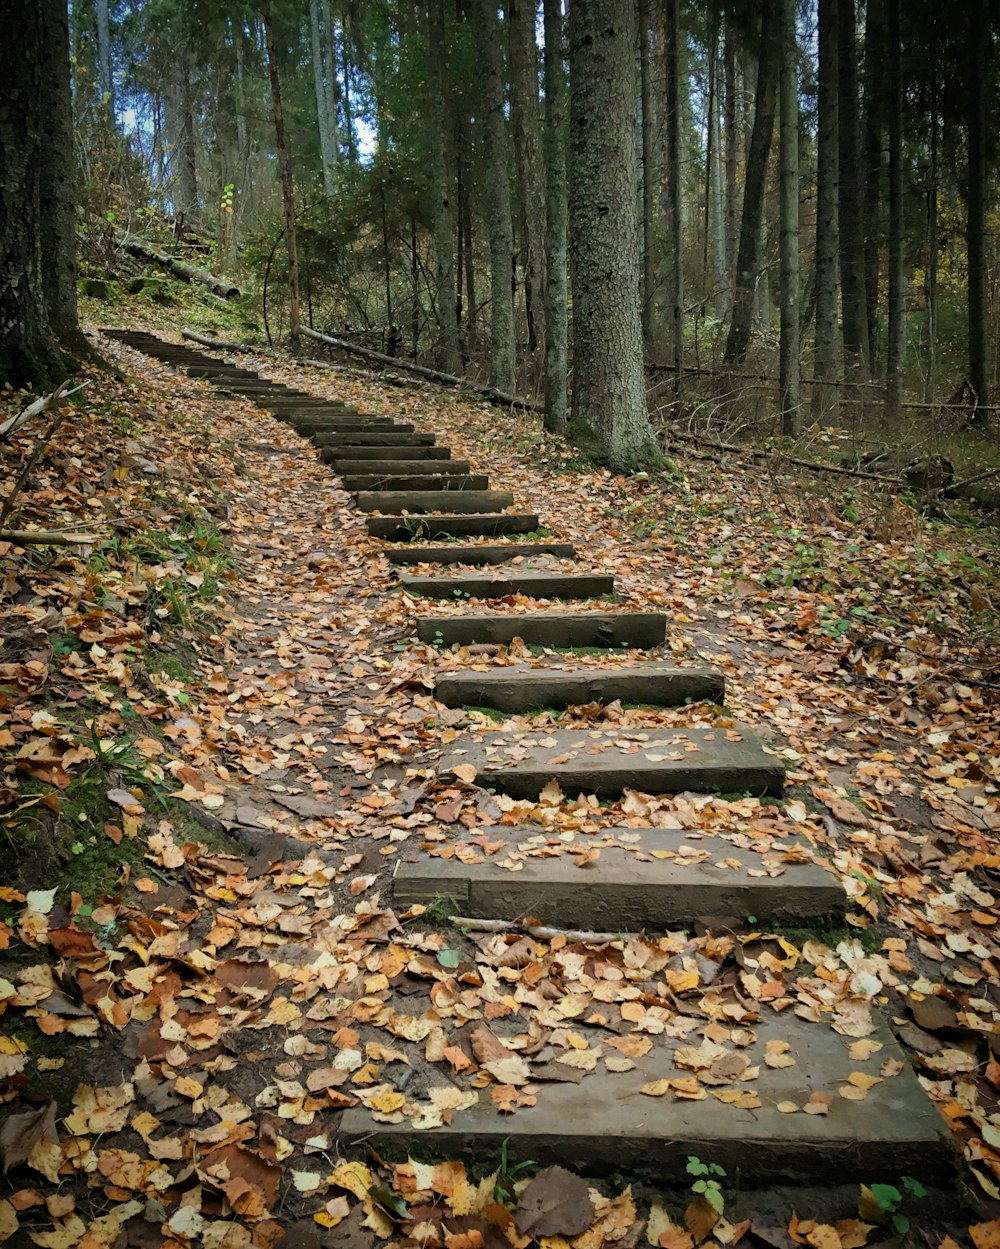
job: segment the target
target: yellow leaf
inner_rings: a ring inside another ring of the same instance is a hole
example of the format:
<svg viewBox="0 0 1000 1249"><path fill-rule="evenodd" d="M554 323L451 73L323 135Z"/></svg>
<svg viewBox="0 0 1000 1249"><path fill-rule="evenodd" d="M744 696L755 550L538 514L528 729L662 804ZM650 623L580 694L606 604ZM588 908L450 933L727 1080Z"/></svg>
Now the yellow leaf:
<svg viewBox="0 0 1000 1249"><path fill-rule="evenodd" d="M365 1199L374 1181L372 1174L366 1166L359 1162L344 1162L327 1179L328 1183L333 1186L344 1189L352 1193L360 1199Z"/></svg>

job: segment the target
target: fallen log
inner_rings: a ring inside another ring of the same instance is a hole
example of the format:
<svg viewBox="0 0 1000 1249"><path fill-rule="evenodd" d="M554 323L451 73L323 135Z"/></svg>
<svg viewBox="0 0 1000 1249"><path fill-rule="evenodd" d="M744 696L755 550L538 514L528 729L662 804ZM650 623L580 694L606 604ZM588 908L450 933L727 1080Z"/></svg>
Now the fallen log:
<svg viewBox="0 0 1000 1249"><path fill-rule="evenodd" d="M0 529L0 542L9 542L18 546L41 545L66 546L93 546L105 540L99 534L52 530L14 530Z"/></svg>
<svg viewBox="0 0 1000 1249"><path fill-rule="evenodd" d="M184 327L181 332L183 338L215 350L241 352L259 352L259 349L251 345L225 341L195 331Z"/></svg>
<svg viewBox="0 0 1000 1249"><path fill-rule="evenodd" d="M480 384L464 378L430 369L327 335L306 327L300 327L300 333L305 336L351 354L392 368L411 373L426 380L471 391L500 406L514 407L540 412L544 410L543 405L535 401L500 391L493 387Z"/></svg>
<svg viewBox="0 0 1000 1249"><path fill-rule="evenodd" d="M666 430L667 441L691 443L704 448L743 455L753 460L780 460L811 470L863 479L897 487L905 483L899 478L854 469L815 462L787 455L780 452L760 450L731 443L717 442L672 430Z"/></svg>
<svg viewBox="0 0 1000 1249"><path fill-rule="evenodd" d="M145 240L120 235L116 241L123 250L146 263L158 265L185 282L197 282L207 286L213 293L225 299L231 299L240 295L240 289L229 281L206 270L189 264L163 252L155 245Z"/></svg>

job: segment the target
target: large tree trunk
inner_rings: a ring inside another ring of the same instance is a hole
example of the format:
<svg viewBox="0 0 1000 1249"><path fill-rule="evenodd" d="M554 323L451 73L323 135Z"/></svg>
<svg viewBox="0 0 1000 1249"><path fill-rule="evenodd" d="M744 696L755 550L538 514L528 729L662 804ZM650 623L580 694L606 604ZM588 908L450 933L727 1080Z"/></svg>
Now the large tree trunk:
<svg viewBox="0 0 1000 1249"><path fill-rule="evenodd" d="M545 208L541 140L541 111L539 97L539 63L536 30L536 0L510 0L506 6L510 60L510 99L514 149L518 189L518 217L520 229L525 303L529 351L534 353L545 337L543 291L545 266Z"/></svg>
<svg viewBox="0 0 1000 1249"><path fill-rule="evenodd" d="M969 381L975 396L976 408L974 420L977 424L985 421L989 413L989 390L987 344L987 280L985 246L986 193L987 187L986 136L986 44L989 28L989 0L970 0L968 11L969 17L967 90L968 160L968 192L966 241L968 261L968 309Z"/></svg>
<svg viewBox="0 0 1000 1249"><path fill-rule="evenodd" d="M747 165L736 279L736 294L725 356L726 363L740 363L745 359L750 342L756 285L758 280L762 215L768 163L774 125L780 55L776 0L763 0L760 9L761 29L755 112Z"/></svg>
<svg viewBox="0 0 1000 1249"><path fill-rule="evenodd" d="M45 25L42 48L44 101L42 111L44 154L40 177L41 241L43 262L42 275L50 324L64 347L74 354L91 355L91 349L79 327L77 311L76 206L78 201L69 79L69 42L66 0L37 0Z"/></svg>
<svg viewBox="0 0 1000 1249"><path fill-rule="evenodd" d="M285 237L288 263L289 297L289 336L293 345L297 345L300 331L299 282L293 181L285 132L280 82L272 27L270 0L261 0L261 12L264 29L278 161L280 169Z"/></svg>
<svg viewBox="0 0 1000 1249"><path fill-rule="evenodd" d="M681 67L680 62L681 43L679 17L679 0L665 0L666 108L665 128L668 153L667 183L668 187L669 290L668 297L671 331L671 356L674 373L674 400L679 406L683 392L683 211L681 199L681 144L682 124L680 98Z"/></svg>
<svg viewBox="0 0 1000 1249"><path fill-rule="evenodd" d="M930 113L929 164L926 191L927 242L927 257L925 271L925 288L927 343L927 369L923 396L925 402L934 402L936 398L937 334L938 235L939 129L938 71L936 61L936 45L933 45L930 58Z"/></svg>
<svg viewBox="0 0 1000 1249"><path fill-rule="evenodd" d="M0 80L5 84L0 95L0 149L3 153L3 193L0 197L0 383L41 388L61 379L65 374L47 312L41 240L41 175L47 158L44 111L49 92L45 77L52 67L44 41L49 33L48 8L55 0L39 3L17 5L10 11L4 37L0 42ZM68 62L61 72L68 76Z"/></svg>
<svg viewBox="0 0 1000 1249"><path fill-rule="evenodd" d="M649 0L638 0L640 59L640 102L641 112L643 260L642 271L642 312L643 332L646 355L652 354L656 338L656 320L655 239L654 218L655 190L657 174L654 157L656 120L654 114L651 65L651 46Z"/></svg>
<svg viewBox="0 0 1000 1249"><path fill-rule="evenodd" d="M899 0L885 0L887 12L887 72L889 171L888 305L888 335L886 361L886 417L897 422L902 414L902 385L905 349L905 276L902 163L901 17Z"/></svg>
<svg viewBox="0 0 1000 1249"><path fill-rule="evenodd" d="M569 5L570 114L570 242L574 308L573 425L576 436L596 442L600 454L611 467L627 471L651 459L659 450L646 411L642 344L639 236L635 212L636 164L634 129L637 23L634 0L579 0Z"/></svg>
<svg viewBox="0 0 1000 1249"><path fill-rule="evenodd" d="M326 78L323 35L321 31L321 16L319 0L309 0L312 63L323 182L325 195L332 195L336 188L336 158L333 150L329 108L329 93Z"/></svg>
<svg viewBox="0 0 1000 1249"><path fill-rule="evenodd" d="M838 0L838 126L839 148L839 236L843 334L845 357L845 372L855 380L864 380L869 376L868 339L865 294L864 251L864 228L862 206L862 171L859 128L859 110L855 0Z"/></svg>
<svg viewBox="0 0 1000 1249"><path fill-rule="evenodd" d="M837 0L818 0L818 98L817 189L815 264L815 334L812 412L814 421L821 425L835 423L839 411L838 370L837 266L838 248L838 97Z"/></svg>
<svg viewBox="0 0 1000 1249"><path fill-rule="evenodd" d="M562 433L567 425L568 290L567 269L567 211L566 140L565 128L566 86L563 53L563 25L559 0L544 0L544 52L545 120L544 147L546 179L546 237L545 406L544 427L549 432Z"/></svg>
<svg viewBox="0 0 1000 1249"><path fill-rule="evenodd" d="M454 258L454 220L453 199L454 179L448 158L447 139L449 129L447 68L448 64L444 5L446 0L431 0L429 14L429 53L433 87L429 120L431 144L431 165L433 232L435 251L435 305L440 337L438 368L453 373L459 369L458 331Z"/></svg>
<svg viewBox="0 0 1000 1249"><path fill-rule="evenodd" d="M869 359L873 375L878 372L879 342L878 322L879 310L880 250L881 239L880 213L883 160L883 129L886 91L884 85L887 57L892 51L886 46L884 0L867 0L865 23L864 82L864 138L865 160L864 225L865 238L864 251L866 316Z"/></svg>
<svg viewBox="0 0 1000 1249"><path fill-rule="evenodd" d="M484 169L489 217L491 268L491 335L490 384L500 391L515 390L515 347L512 284L513 254L513 238L508 167L508 147L504 116L505 103L500 52L500 37L495 0L477 0L476 32L482 86Z"/></svg>
<svg viewBox="0 0 1000 1249"><path fill-rule="evenodd" d="M781 18L780 149L780 334L779 361L782 434L793 438L798 432L800 402L799 387L799 176L798 161L799 127L798 85L796 70L798 55L795 25L796 0L780 0Z"/></svg>
<svg viewBox="0 0 1000 1249"><path fill-rule="evenodd" d="M98 54L98 80L102 97L101 104L113 124L115 117L115 106L111 48L109 6L107 0L95 0Z"/></svg>

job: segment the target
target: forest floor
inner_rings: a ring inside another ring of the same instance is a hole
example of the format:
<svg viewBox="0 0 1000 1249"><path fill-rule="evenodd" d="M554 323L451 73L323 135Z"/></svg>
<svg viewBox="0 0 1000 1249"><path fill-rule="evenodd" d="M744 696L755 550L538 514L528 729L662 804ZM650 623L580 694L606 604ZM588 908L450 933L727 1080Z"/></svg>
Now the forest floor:
<svg viewBox="0 0 1000 1249"><path fill-rule="evenodd" d="M529 419L426 386L399 387L362 372L253 361L265 375L430 429L546 521L553 538L575 541L589 568L614 573L623 607L666 611L671 656L708 661L726 672L727 704L672 710L590 706L511 718L510 727L613 727L626 733L690 722L760 725L780 745L789 770L786 801L633 794L603 805L549 791L537 802L498 797L472 783L441 785L434 773L439 750L482 713L441 709L429 692L441 667L512 663L518 647L444 652L412 640L413 609L348 496L308 442L259 409L102 339L113 372L96 370L24 486L10 524L90 534L81 545L0 547L4 625L0 656L0 848L13 868L0 888L0 1151L0 1242L49 1246L404 1244L461 1249L526 1245L512 1214L533 1171L503 1154L489 1173L339 1152L334 1111L358 1102L390 1116L400 1112L404 1041L418 1042L444 1088L407 1111L424 1128L447 1120L477 1067L467 1050L445 1044L440 1022L485 966L496 947L421 906L396 915L387 904L389 874L402 855L488 837L490 827L535 823L557 836L625 826L798 836L823 849L852 899L844 930L784 940L772 977L794 1007L815 967L851 1001L860 980L886 1003L925 1087L947 1120L962 1159L959 1186L942 1205L902 1184L896 1209L881 1187L769 1196L720 1180L724 1217L716 1219L690 1174L664 1175L661 1191L609 1176L591 1192L592 1220L568 1241L576 1249L745 1245L845 1249L896 1241L905 1222L925 1245L1000 1244L1000 647L1000 536L968 516L929 515L866 490L675 455L664 472L628 479L592 467ZM503 963L505 980L559 976L557 937ZM40 430L27 425L1 451L12 481ZM501 1083L513 1134L531 1086ZM407 1013L385 1010L392 988L410 997ZM0 421L20 406L9 394L0 400Z"/></svg>

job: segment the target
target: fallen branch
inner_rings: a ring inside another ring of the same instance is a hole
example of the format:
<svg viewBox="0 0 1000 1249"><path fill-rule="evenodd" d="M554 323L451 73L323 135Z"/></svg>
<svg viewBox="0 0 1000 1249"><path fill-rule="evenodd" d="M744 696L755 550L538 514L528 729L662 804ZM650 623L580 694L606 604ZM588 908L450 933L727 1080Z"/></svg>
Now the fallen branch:
<svg viewBox="0 0 1000 1249"><path fill-rule="evenodd" d="M216 275L207 270L194 266L162 252L153 244L141 239L119 236L116 241L123 250L147 263L158 265L187 282L196 282L206 285L218 296L229 299L240 295L240 289L227 280Z"/></svg>
<svg viewBox="0 0 1000 1249"><path fill-rule="evenodd" d="M85 382L71 390L67 390L70 379L66 379L54 391L35 400L19 413L0 424L0 439L6 441L8 437L22 427L33 417L45 411L56 402L78 392L87 386L90 382Z"/></svg>
<svg viewBox="0 0 1000 1249"><path fill-rule="evenodd" d="M735 444L710 441L694 435L685 434L675 431L667 431L668 440L691 443L709 449L739 454L755 460L770 460L778 457L789 463L815 471L825 472L873 481L897 487L902 484L901 479L854 469L814 462L776 452L753 449Z"/></svg>
<svg viewBox="0 0 1000 1249"><path fill-rule="evenodd" d="M259 350L250 345L224 341L202 334L190 329L185 328L181 330L183 338L208 347L215 350L241 352L255 352Z"/></svg>
<svg viewBox="0 0 1000 1249"><path fill-rule="evenodd" d="M1000 466L983 471L971 477L939 488L931 493L935 495L952 495L963 489L980 482L1000 475Z"/></svg>
<svg viewBox="0 0 1000 1249"><path fill-rule="evenodd" d="M0 541L9 542L18 546L41 545L65 546L80 545L92 546L104 540L101 535L89 533L76 533L65 531L27 530L10 530L0 529Z"/></svg>
<svg viewBox="0 0 1000 1249"><path fill-rule="evenodd" d="M430 381L472 391L498 405L516 407L539 412L544 410L543 405L535 401L502 392L493 387L476 383L468 379L426 368L319 332L302 326L300 332L307 337L368 360L410 373Z"/></svg>
<svg viewBox="0 0 1000 1249"><path fill-rule="evenodd" d="M538 925L531 925L514 921L452 916L449 921L455 926L474 932L497 933L520 933L544 940L563 938L568 940L597 943L608 943L621 940L622 933L604 933L579 930L568 930Z"/></svg>

